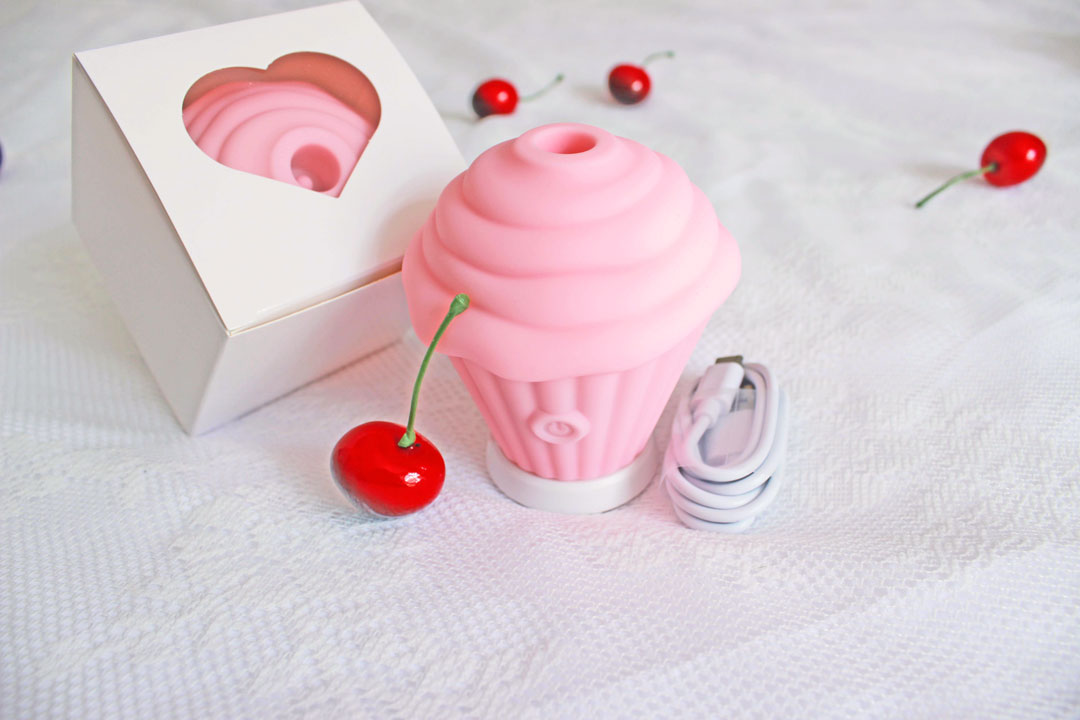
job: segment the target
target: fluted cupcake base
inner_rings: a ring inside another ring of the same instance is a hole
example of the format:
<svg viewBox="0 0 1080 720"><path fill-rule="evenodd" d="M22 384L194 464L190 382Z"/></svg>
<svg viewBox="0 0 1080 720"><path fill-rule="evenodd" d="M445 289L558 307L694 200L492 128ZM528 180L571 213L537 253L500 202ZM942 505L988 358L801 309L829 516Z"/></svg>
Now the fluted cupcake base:
<svg viewBox="0 0 1080 720"><path fill-rule="evenodd" d="M527 472L507 459L495 441L489 438L486 455L488 472L494 483L503 493L520 504L535 509L571 514L589 514L605 512L628 502L641 493L657 473L658 457L651 436L639 455L628 465L607 475L593 479L570 482L550 479Z"/></svg>
<svg viewBox="0 0 1080 720"><path fill-rule="evenodd" d="M454 365L485 419L492 436L507 459L529 474L560 481L577 482L608 476L629 465L643 451L704 327L704 323L677 344L650 361L624 371L529 382L502 378L473 361L452 357Z"/></svg>

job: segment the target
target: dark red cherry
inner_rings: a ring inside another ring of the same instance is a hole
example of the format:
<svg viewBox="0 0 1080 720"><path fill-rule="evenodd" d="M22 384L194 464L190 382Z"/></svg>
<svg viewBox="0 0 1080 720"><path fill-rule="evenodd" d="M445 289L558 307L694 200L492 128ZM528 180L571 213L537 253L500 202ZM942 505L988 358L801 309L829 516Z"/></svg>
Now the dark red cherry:
<svg viewBox="0 0 1080 720"><path fill-rule="evenodd" d="M627 64L617 66L610 71L608 79L609 90L614 98L622 104L635 104L644 100L650 92L651 86L650 77L643 67Z"/></svg>
<svg viewBox="0 0 1080 720"><path fill-rule="evenodd" d="M648 95L651 89L651 79L644 67L655 59L675 57L671 50L652 54L645 58L641 65L623 64L618 65L609 72L608 81L608 87L613 97L622 104L637 104L644 100Z"/></svg>

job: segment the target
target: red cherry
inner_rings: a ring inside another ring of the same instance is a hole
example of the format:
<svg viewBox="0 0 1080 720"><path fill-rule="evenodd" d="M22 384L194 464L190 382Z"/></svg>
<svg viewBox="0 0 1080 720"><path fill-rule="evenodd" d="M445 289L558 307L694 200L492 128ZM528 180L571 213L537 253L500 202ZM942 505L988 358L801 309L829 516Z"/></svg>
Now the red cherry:
<svg viewBox="0 0 1080 720"><path fill-rule="evenodd" d="M519 102L528 102L541 96L563 81L564 76L560 73L545 87L529 95L519 98L516 88L509 81L496 78L487 80L477 87L472 97L472 106L477 116L481 118L494 114L512 114L516 108Z"/></svg>
<svg viewBox="0 0 1080 720"><path fill-rule="evenodd" d="M644 66L654 60L662 57L669 58L674 57L674 53L670 51L658 52L645 58L641 65L621 64L616 66L609 72L608 85L610 92L617 101L623 104L636 104L644 100L649 94L651 87L651 80Z"/></svg>
<svg viewBox="0 0 1080 720"><path fill-rule="evenodd" d="M331 465L333 476L340 488L355 502L382 516L400 516L415 512L429 505L443 488L445 475L445 464L442 456L435 446L423 435L417 434L414 444L404 449L397 444L407 428L395 423L375 421L357 426L344 435L333 448Z"/></svg>
<svg viewBox="0 0 1080 720"><path fill-rule="evenodd" d="M414 386L407 427L383 421L368 422L354 428L344 435L335 446L331 455L332 476L342 490L355 502L382 516L399 516L418 511L432 502L441 490L445 476L445 463L437 448L426 438L413 431L420 387L436 345L453 319L469 307L468 295L458 294L452 301L445 317L434 335L422 361Z"/></svg>
<svg viewBox="0 0 1080 720"><path fill-rule="evenodd" d="M932 198L952 185L978 175L982 175L990 185L1001 187L1015 185L1023 182L1035 175L1042 166L1047 156L1047 149L1045 143L1035 135L1024 131L1013 131L1001 135L993 139L984 150L981 159L981 167L955 176L916 203L915 207L920 208Z"/></svg>
<svg viewBox="0 0 1080 720"><path fill-rule="evenodd" d="M643 67L627 64L617 66L610 71L608 81L609 89L615 99L622 104L635 104L644 100L651 88L651 83L649 75Z"/></svg>
<svg viewBox="0 0 1080 720"><path fill-rule="evenodd" d="M1021 131L1013 131L998 136L988 144L982 155L980 164L983 168L994 164L997 168L984 173L985 180L994 186L1011 186L1025 181L1037 173L1046 159L1047 151L1045 143L1033 134Z"/></svg>
<svg viewBox="0 0 1080 720"><path fill-rule="evenodd" d="M516 88L508 81L496 78L485 81L476 88L472 97L472 106L477 115L482 118L492 114L512 114L518 104L519 98Z"/></svg>

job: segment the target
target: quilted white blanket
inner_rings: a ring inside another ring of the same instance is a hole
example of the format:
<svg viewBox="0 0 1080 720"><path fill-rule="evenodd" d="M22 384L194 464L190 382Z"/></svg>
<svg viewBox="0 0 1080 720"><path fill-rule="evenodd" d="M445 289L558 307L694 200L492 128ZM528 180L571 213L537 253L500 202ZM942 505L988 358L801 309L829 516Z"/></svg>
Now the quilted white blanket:
<svg viewBox="0 0 1080 720"><path fill-rule="evenodd" d="M345 429L368 419L403 419L422 348L413 337L202 438L184 436L163 403L68 221L70 52L305 5L303 0L184 2L6 0L0 8L0 591L0 717L413 718L417 717L1076 718L1080 710L1080 5L1065 1L776 2L526 3L373 0L369 5L432 95L467 157L546 121L581 120L639 140L676 159L706 192L744 251L745 276L702 339L679 391L716 356L736 353L769 364L789 393L793 411L785 486L771 509L742 537L693 532L679 525L660 487L602 517L566 517L523 509L503 497L484 476L484 423L445 358L436 358L423 394L418 427L442 448L450 470L443 496L424 513L394 523L357 516L328 478L328 451ZM1034 130L1049 144L1049 161L1032 181L1008 190L971 180L916 211L910 205L947 176L974 166L986 141L1010 128ZM508 117L468 120L468 96L484 77L504 74L527 92L562 70L566 84ZM651 66L655 94L641 107L619 107L605 98L606 70L664 48L679 55ZM671 406L657 434L665 444Z"/></svg>

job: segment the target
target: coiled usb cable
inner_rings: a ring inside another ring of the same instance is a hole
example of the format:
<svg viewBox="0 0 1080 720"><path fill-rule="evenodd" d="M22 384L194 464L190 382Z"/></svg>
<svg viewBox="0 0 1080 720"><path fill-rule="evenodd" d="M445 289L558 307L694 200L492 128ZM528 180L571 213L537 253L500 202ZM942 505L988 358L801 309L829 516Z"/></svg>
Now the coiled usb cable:
<svg viewBox="0 0 1080 720"><path fill-rule="evenodd" d="M739 355L720 359L708 369L689 394L681 401L673 423L671 440L663 464L663 482L678 517L687 527L722 532L741 532L750 526L756 517L772 503L777 494L787 438L787 400L768 368L758 363L744 363Z"/></svg>

